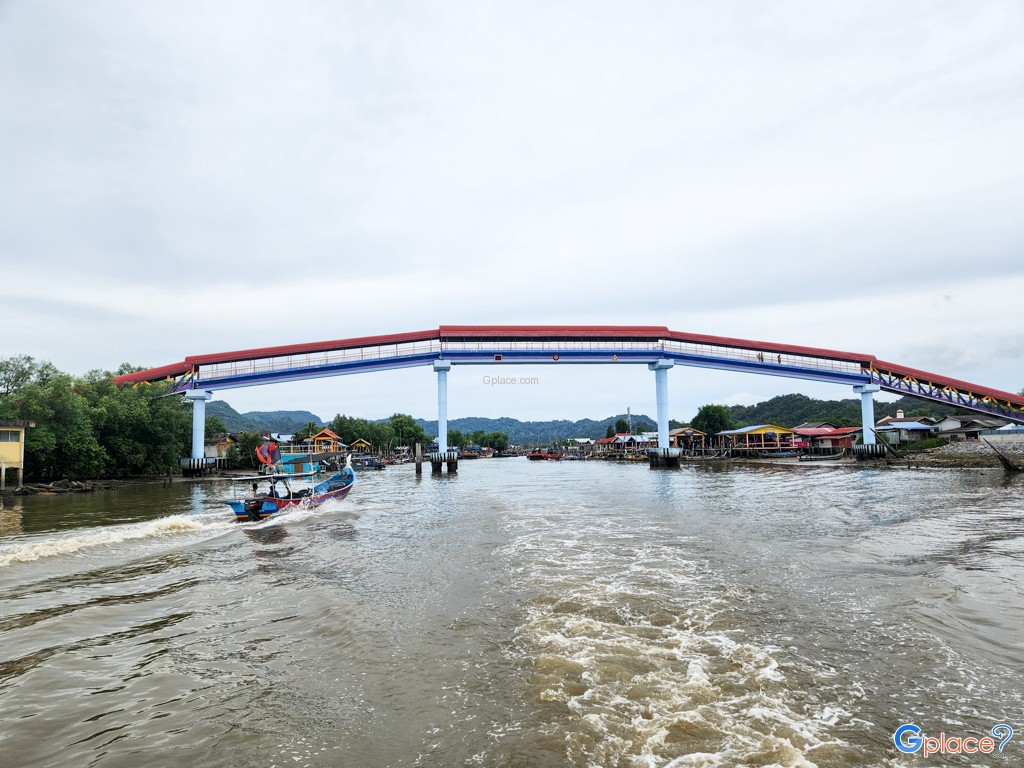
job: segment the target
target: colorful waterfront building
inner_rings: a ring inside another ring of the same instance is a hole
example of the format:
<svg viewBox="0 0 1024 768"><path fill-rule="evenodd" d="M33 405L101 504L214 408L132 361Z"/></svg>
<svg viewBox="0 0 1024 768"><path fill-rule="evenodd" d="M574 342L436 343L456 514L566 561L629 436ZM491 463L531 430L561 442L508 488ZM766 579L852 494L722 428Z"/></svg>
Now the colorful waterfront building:
<svg viewBox="0 0 1024 768"><path fill-rule="evenodd" d="M727 430L716 433L720 446L740 453L766 451L770 452L789 451L795 448L793 430L771 424L750 426L732 430Z"/></svg>
<svg viewBox="0 0 1024 768"><path fill-rule="evenodd" d="M706 433L691 427L686 427L670 430L669 435L670 447L692 450L704 448Z"/></svg>
<svg viewBox="0 0 1024 768"><path fill-rule="evenodd" d="M313 452L334 452L342 450L347 447L344 443L341 437L328 428L324 428L310 438L313 448Z"/></svg>
<svg viewBox="0 0 1024 768"><path fill-rule="evenodd" d="M362 438L357 438L349 446L354 453L366 453L371 452L372 448L371 444L366 440Z"/></svg>

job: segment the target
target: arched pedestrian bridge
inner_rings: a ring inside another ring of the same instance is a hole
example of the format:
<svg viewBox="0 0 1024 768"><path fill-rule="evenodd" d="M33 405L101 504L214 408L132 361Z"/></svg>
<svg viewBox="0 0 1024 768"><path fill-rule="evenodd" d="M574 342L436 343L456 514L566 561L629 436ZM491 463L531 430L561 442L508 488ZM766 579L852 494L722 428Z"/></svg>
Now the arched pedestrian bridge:
<svg viewBox="0 0 1024 768"><path fill-rule="evenodd" d="M660 447L668 444L667 371L676 364L851 385L861 395L865 427L873 426L873 392L881 390L915 397L1024 423L1024 400L1022 396L885 361L867 354L673 331L660 326L443 326L433 330L271 347L186 357L182 362L116 377L119 385L167 381L171 390L194 400L193 458L201 458L205 403L213 391L278 382L417 366L432 365L438 374L439 448L446 450L447 372L454 365L579 364L646 364L656 375ZM865 442L873 442L873 433L865 428Z"/></svg>

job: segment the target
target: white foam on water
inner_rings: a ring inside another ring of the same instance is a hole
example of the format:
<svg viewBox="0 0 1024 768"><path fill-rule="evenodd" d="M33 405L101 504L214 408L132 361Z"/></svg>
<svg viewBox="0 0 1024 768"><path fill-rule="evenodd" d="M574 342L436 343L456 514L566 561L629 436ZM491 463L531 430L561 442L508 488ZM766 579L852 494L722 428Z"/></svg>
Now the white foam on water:
<svg viewBox="0 0 1024 768"><path fill-rule="evenodd" d="M772 654L780 651L749 641L730 607L745 598L730 591L707 566L686 560L685 551L677 545L618 541L613 548L579 545L548 533L515 538L506 547L524 591L534 594L515 637L537 701L561 708L563 716L550 724L551 734L563 733L568 764L650 767L744 765L815 768L817 756L832 750L828 765L843 764L836 756L846 745L829 730L852 717L835 701L817 705L789 687L785 666Z"/></svg>
<svg viewBox="0 0 1024 768"><path fill-rule="evenodd" d="M0 568L22 563L28 563L51 558L72 556L98 548L143 540L157 540L192 533L204 539L208 533L215 535L242 525L255 529L259 529L284 523L296 523L321 515L342 511L344 500L330 500L320 505L314 506L295 505L268 519L254 523L237 523L234 513L225 506L223 511L212 513L173 515L140 523L81 529L65 534L48 534L13 539L11 543L0 545Z"/></svg>
<svg viewBox="0 0 1024 768"><path fill-rule="evenodd" d="M220 515L174 515L141 523L108 526L77 531L64 535L17 540L13 543L0 547L0 567L32 562L49 558L71 556L99 547L118 545L127 542L209 532L218 533L234 526L235 522Z"/></svg>

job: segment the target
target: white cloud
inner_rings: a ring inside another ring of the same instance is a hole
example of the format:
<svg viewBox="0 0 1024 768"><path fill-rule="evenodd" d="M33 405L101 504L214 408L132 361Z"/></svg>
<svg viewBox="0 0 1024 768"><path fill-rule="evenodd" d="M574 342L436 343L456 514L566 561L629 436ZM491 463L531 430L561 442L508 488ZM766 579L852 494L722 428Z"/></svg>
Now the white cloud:
<svg viewBox="0 0 1024 768"><path fill-rule="evenodd" d="M1024 8L1003 1L941 6L913 3L634 4L570 3L351 3L5 4L0 15L0 281L17 288L4 319L19 329L15 348L76 372L129 362L158 365L203 352L435 327L444 323L663 324L686 330L859 350L996 387L1019 389L1020 291L1024 277L1024 151ZM225 398L262 408L301 407L385 415L396 409L431 413L433 378L425 370L251 389ZM647 378L595 369L564 380L544 368L541 388L501 396L453 383L453 401L492 415L582 417L623 409ZM688 370L673 372L673 398L681 412L737 392L756 398L794 389L826 396L807 383ZM637 397L636 409L654 409L652 391Z"/></svg>

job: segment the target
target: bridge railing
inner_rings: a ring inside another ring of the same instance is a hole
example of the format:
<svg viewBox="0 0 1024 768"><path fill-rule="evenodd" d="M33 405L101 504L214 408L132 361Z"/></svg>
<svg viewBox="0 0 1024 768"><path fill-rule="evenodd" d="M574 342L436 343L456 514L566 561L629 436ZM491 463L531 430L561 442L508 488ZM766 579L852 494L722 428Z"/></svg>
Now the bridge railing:
<svg viewBox="0 0 1024 768"><path fill-rule="evenodd" d="M442 346L437 341L402 344L393 344L323 352L288 355L205 365L201 367L199 381L210 381L318 368L328 368L347 364L386 359L394 359L411 356L439 354Z"/></svg>
<svg viewBox="0 0 1024 768"><path fill-rule="evenodd" d="M445 353L471 352L488 353L519 352L558 353L562 354L606 352L611 356L620 352L649 353L653 356L669 354L698 359L719 361L769 369L777 367L851 376L863 375L864 371L859 363L846 360L790 354L772 354L754 349L669 340L483 340L476 341L430 341L380 345L219 363L202 366L196 379L198 383L336 367L352 364L408 358L441 356Z"/></svg>
<svg viewBox="0 0 1024 768"><path fill-rule="evenodd" d="M708 358L741 363L754 366L781 366L848 375L862 375L864 371L861 363L838 359L791 354L767 353L760 350L689 342L666 341L663 345L665 351L689 357Z"/></svg>
<svg viewBox="0 0 1024 768"><path fill-rule="evenodd" d="M444 342L444 350L450 352L496 352L529 351L559 353L606 351L610 353L628 351L649 352L655 355L668 352L691 357L708 358L754 365L781 365L825 372L852 375L860 375L864 372L860 363L845 360L789 354L767 354L759 350L698 343L663 340L641 341L562 341L554 340L532 341L481 341Z"/></svg>

